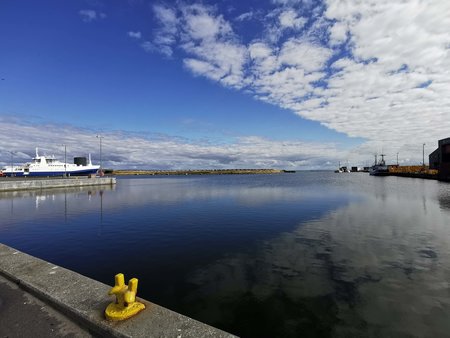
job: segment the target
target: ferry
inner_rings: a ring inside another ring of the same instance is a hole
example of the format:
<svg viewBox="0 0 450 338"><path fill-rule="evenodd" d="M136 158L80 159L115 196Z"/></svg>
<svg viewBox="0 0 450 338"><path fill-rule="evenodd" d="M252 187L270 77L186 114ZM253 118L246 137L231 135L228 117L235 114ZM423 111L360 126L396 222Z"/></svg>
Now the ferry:
<svg viewBox="0 0 450 338"><path fill-rule="evenodd" d="M90 154L88 163L85 157L74 157L74 163L65 163L58 160L53 156L40 156L38 153L38 148L36 148L36 154L31 162L22 165L12 166L14 165L3 167L1 171L5 176L27 177L38 176L46 177L57 176L80 176L92 174L96 174L99 170L101 166L92 164Z"/></svg>
<svg viewBox="0 0 450 338"><path fill-rule="evenodd" d="M371 167L369 169L369 174L373 176L385 176L389 174L389 170L388 167L385 162L384 157L386 155L382 154L380 155L381 159L377 164L376 157L375 158L375 164Z"/></svg>

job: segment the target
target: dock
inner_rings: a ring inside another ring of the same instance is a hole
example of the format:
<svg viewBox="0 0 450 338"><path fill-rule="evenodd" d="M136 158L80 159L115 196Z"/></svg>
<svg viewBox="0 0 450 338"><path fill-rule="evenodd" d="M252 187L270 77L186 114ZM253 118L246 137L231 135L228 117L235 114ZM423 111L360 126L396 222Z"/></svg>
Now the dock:
<svg viewBox="0 0 450 338"><path fill-rule="evenodd" d="M106 306L114 300L108 293L114 283L114 276L111 276L111 285L107 285L51 263L29 255L0 243L0 301L1 299L0 315L4 319L8 317L8 321L0 321L0 331L11 337L26 336L37 336L39 332L44 336L62 337L69 335L80 337L164 337L200 338L204 337L231 338L235 336L140 298L139 302L145 303L146 308L135 316L122 322L112 322L105 319L104 313ZM43 318L46 322L40 323L38 318ZM125 276L128 278L140 276Z"/></svg>
<svg viewBox="0 0 450 338"><path fill-rule="evenodd" d="M49 178L37 178L21 177L19 178L3 177L0 180L0 192L7 191L34 190L38 190L56 188L66 188L75 187L94 186L109 185L111 186L116 184L116 177L69 177L65 178L61 177Z"/></svg>
<svg viewBox="0 0 450 338"><path fill-rule="evenodd" d="M389 165L388 168L389 171L388 176L395 176L402 177L417 178L437 180L439 179L439 174L438 170L431 169L427 166L418 165L414 166L407 166Z"/></svg>

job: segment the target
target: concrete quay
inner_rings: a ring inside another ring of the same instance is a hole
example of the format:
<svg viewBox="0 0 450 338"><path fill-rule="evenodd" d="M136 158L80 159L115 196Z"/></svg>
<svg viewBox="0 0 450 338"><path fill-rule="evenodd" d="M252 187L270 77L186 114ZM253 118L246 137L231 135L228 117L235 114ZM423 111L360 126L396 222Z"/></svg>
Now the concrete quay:
<svg viewBox="0 0 450 338"><path fill-rule="evenodd" d="M92 335L69 318L63 315L45 303L23 290L14 283L5 278L0 275L0 337L4 338L25 337L78 337L76 338L92 337Z"/></svg>
<svg viewBox="0 0 450 338"><path fill-rule="evenodd" d="M105 307L115 299L107 294L111 287L69 270L29 255L2 244L0 244L0 327L0 331L7 329L17 331L9 332L3 332L7 337L22 336L37 336L32 333L50 332L50 336L58 337L67 335L79 337L164 337L185 338L194 337L198 338L207 337L236 337L230 334L142 299L137 299L147 307L133 318L120 322L111 322L105 319L104 313ZM32 300L22 305L23 298ZM43 323L37 318L44 318L48 323ZM20 308L15 308L14 303L20 304ZM127 280L132 277L140 276L125 276ZM111 276L112 285L115 277ZM36 302L40 302L37 306L41 308L36 308ZM16 297L21 297L18 303ZM31 330L28 335L27 328Z"/></svg>
<svg viewBox="0 0 450 338"><path fill-rule="evenodd" d="M64 178L60 177L54 178L8 178L10 177L0 179L0 191L38 190L44 189L55 188L81 187L86 186L111 185L116 184L116 178L112 177L72 177Z"/></svg>

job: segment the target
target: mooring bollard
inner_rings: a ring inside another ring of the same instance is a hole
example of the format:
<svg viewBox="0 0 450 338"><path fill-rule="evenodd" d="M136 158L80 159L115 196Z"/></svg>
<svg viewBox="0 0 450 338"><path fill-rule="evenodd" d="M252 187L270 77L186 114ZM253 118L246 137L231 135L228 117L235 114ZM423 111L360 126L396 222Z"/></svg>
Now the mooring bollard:
<svg viewBox="0 0 450 338"><path fill-rule="evenodd" d="M105 311L105 315L108 320L117 321L124 320L129 318L135 315L142 310L145 309L145 305L142 303L136 301L136 297L138 284L138 278L133 278L129 280L128 286L125 285L124 280L124 275L121 273L115 275L115 286L109 291L109 295L116 295L116 301L108 305Z"/></svg>

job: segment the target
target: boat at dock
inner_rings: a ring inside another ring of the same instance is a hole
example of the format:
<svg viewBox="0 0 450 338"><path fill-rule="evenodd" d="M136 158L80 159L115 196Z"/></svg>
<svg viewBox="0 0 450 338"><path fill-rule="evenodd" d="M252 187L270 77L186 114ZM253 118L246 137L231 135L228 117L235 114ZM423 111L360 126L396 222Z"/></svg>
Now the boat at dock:
<svg viewBox="0 0 450 338"><path fill-rule="evenodd" d="M389 171L388 167L385 162L384 157L386 155L382 154L380 155L381 159L378 163L375 155L375 164L371 167L369 169L369 174L373 176L385 176L389 175Z"/></svg>
<svg viewBox="0 0 450 338"><path fill-rule="evenodd" d="M32 161L22 165L12 166L14 165L3 167L1 171L5 176L28 177L32 177L39 176L43 177L60 176L83 176L97 173L101 166L92 164L90 154L89 155L89 160L87 161L86 157L74 157L74 163L68 163L59 161L53 156L43 156L38 154L38 148L36 148L36 154Z"/></svg>
<svg viewBox="0 0 450 338"><path fill-rule="evenodd" d="M338 173L350 173L350 171L347 166L342 166L341 168L341 162L339 162L339 164L338 169L333 172Z"/></svg>

